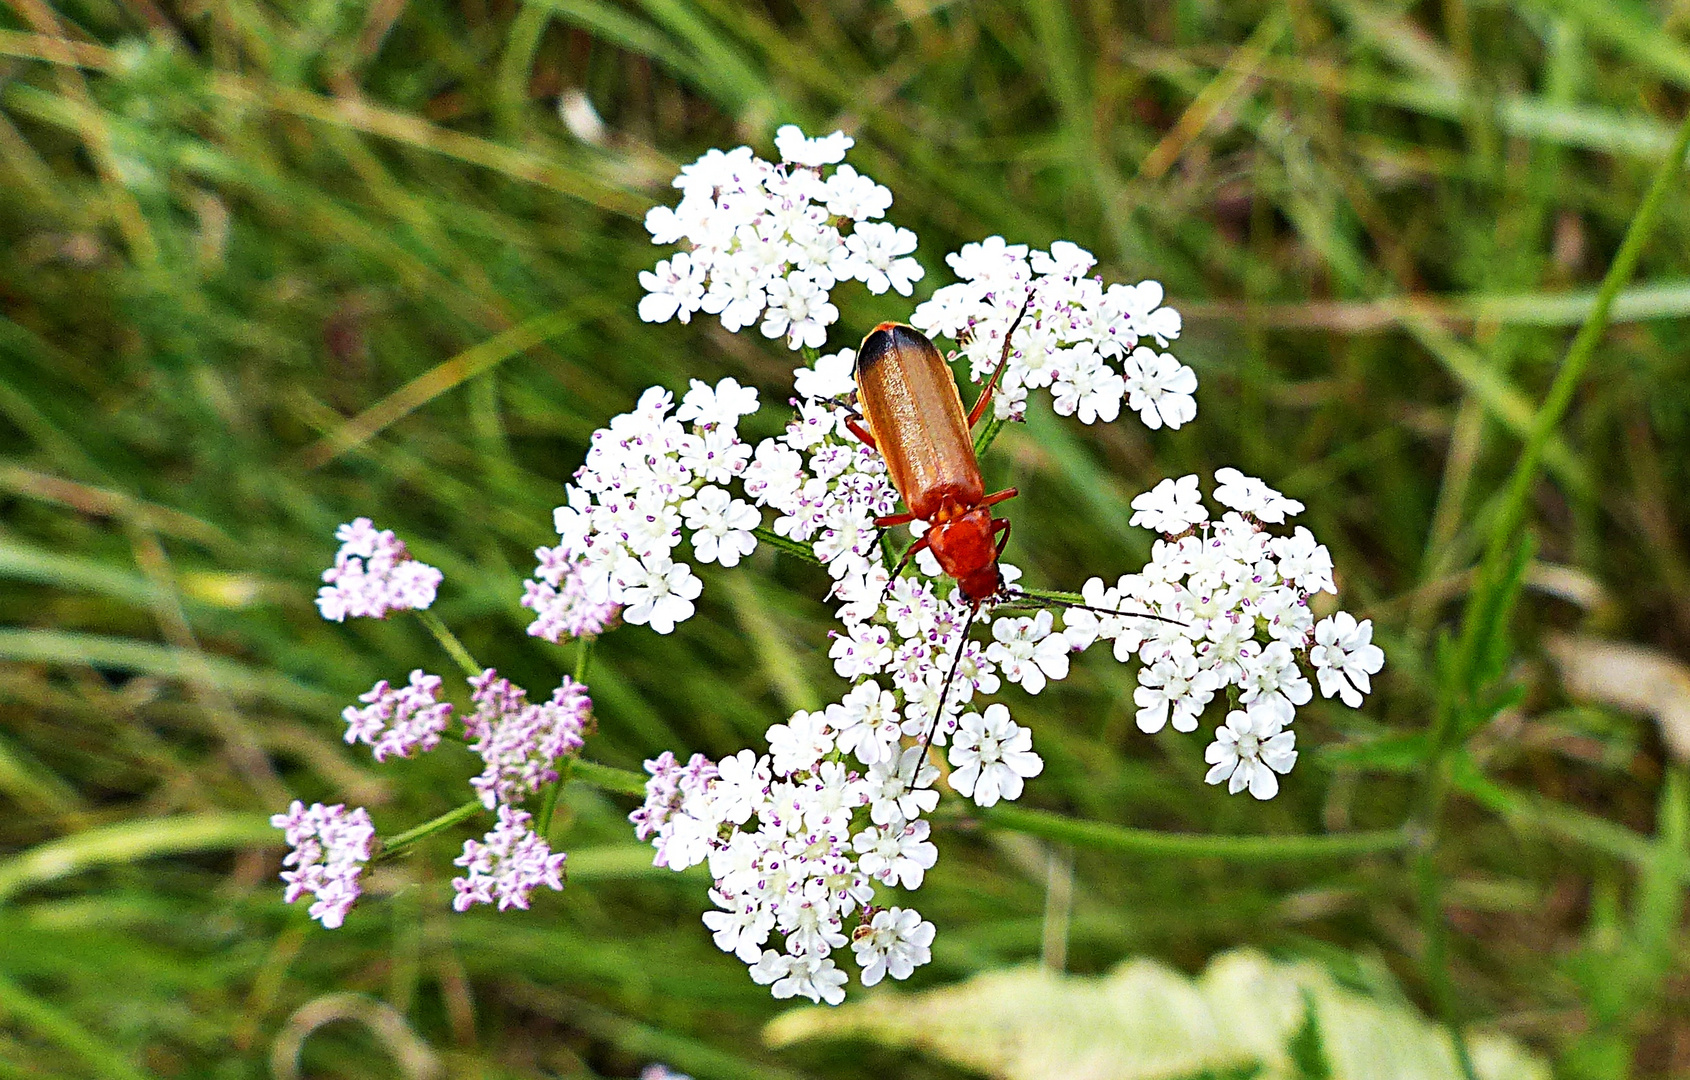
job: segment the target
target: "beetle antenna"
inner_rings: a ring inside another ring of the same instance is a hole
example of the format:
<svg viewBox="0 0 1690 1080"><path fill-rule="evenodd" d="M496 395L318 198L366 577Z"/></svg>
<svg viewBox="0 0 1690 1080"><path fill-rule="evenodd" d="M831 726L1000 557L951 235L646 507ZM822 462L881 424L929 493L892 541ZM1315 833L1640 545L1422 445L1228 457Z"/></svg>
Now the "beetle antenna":
<svg viewBox="0 0 1690 1080"><path fill-rule="evenodd" d="M963 627L953 662L944 684L934 718L921 744L922 750L921 759L925 759L933 737L943 717L950 690L960 665L961 659L966 649L969 631L982 605L976 603L972 607Z"/></svg>
<svg viewBox="0 0 1690 1080"><path fill-rule="evenodd" d="M1033 301L1033 291L1029 290L1028 296L1006 334L1000 361L976 404L976 411L980 410L983 403L990 400L1007 364L1011 352L1013 335L1023 320Z"/></svg>
<svg viewBox="0 0 1690 1080"><path fill-rule="evenodd" d="M1059 607L1084 610L1099 614L1131 618L1140 618L1169 623L1175 625L1185 626L1189 624L1181 620L1146 612L1129 612L1099 607L1059 598L1037 596L1012 587L1005 589L1011 603L1028 603L1034 606L1046 608Z"/></svg>

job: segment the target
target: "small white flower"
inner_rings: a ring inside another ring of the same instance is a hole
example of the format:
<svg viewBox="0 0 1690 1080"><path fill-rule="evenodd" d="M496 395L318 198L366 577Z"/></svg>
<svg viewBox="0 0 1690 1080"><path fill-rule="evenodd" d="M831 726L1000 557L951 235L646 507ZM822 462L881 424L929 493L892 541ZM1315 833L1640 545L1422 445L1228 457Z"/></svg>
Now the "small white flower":
<svg viewBox="0 0 1690 1080"><path fill-rule="evenodd" d="M648 291L638 304L638 315L645 322L664 322L677 316L684 323L690 322L690 316L702 306L705 290L706 271L688 253L682 252L658 263L653 271L642 271L639 275L640 283Z"/></svg>
<svg viewBox="0 0 1690 1080"><path fill-rule="evenodd" d="M773 984L771 991L777 1000L801 995L813 1001L836 1005L844 1000L844 986L848 976L835 965L831 958L824 955L804 955L792 957L786 976Z"/></svg>
<svg viewBox="0 0 1690 1080"><path fill-rule="evenodd" d="M768 308L760 328L764 336L771 339L786 336L790 349L797 350L804 347L821 348L826 343L826 328L838 319L838 309L828 301L827 293L812 276L794 271L788 278L772 280L768 289Z"/></svg>
<svg viewBox="0 0 1690 1080"><path fill-rule="evenodd" d="M787 124L778 129L774 140L783 161L800 166L818 167L840 163L855 140L839 130L825 137L809 138L795 125Z"/></svg>
<svg viewBox="0 0 1690 1080"><path fill-rule="evenodd" d="M846 240L847 247L857 262L856 272L870 292L877 295L885 293L889 287L905 297L911 294L912 283L924 277L924 268L913 258L908 257L917 247L917 237L912 231L883 223L863 223Z"/></svg>
<svg viewBox="0 0 1690 1080"><path fill-rule="evenodd" d="M863 986L875 986L888 974L901 980L909 977L915 967L928 963L931 958L930 947L935 935L934 924L922 919L916 910L893 907L875 913L853 936L853 949L862 973Z"/></svg>
<svg viewBox="0 0 1690 1080"><path fill-rule="evenodd" d="M1233 468L1220 468L1214 473L1217 485L1213 496L1223 505L1249 515L1264 523L1279 524L1305 509L1301 502L1287 498L1257 478L1248 476Z"/></svg>
<svg viewBox="0 0 1690 1080"><path fill-rule="evenodd" d="M1242 690L1239 700L1250 708L1251 713L1261 713L1274 718L1282 725L1289 724L1295 716L1295 707L1306 703L1312 699L1312 689L1298 668L1292 650L1282 641L1272 641L1257 655L1244 663L1244 674L1240 683Z"/></svg>
<svg viewBox="0 0 1690 1080"><path fill-rule="evenodd" d="M690 389L673 416L680 421L691 421L707 426L722 424L736 425L739 417L755 413L758 408L758 396L755 388L741 386L734 378L723 378L713 388L699 379L690 380Z"/></svg>
<svg viewBox="0 0 1690 1080"><path fill-rule="evenodd" d="M880 673L893 658L890 635L885 627L864 623L852 628L849 636L837 635L828 655L834 660L835 670L843 678L853 680Z"/></svg>
<svg viewBox="0 0 1690 1080"><path fill-rule="evenodd" d="M687 528L692 531L694 551L700 561L707 563L715 562L726 567L736 566L740 559L755 549L756 541L752 531L761 523L761 516L755 507L741 500L731 499L727 491L715 486L706 486L681 507Z"/></svg>
<svg viewBox="0 0 1690 1080"><path fill-rule="evenodd" d="M889 189L860 174L850 164L842 164L825 182L826 208L830 215L848 218L860 222L882 217L890 207L892 195Z"/></svg>
<svg viewBox="0 0 1690 1080"><path fill-rule="evenodd" d="M1181 329L1181 319L1177 311L1160 306L1164 296L1163 288L1157 281L1145 281L1136 286L1112 286L1110 291L1121 290L1115 298L1123 315L1127 318L1136 336L1155 338L1161 347L1166 348L1170 340L1178 337Z"/></svg>
<svg viewBox="0 0 1690 1080"><path fill-rule="evenodd" d="M896 820L914 820L924 813L930 812L938 805L939 793L931 787L938 777L939 769L928 762L920 746L912 746L905 749L894 759L871 766L866 781L865 792L870 802L870 818L875 824L885 826Z"/></svg>
<svg viewBox="0 0 1690 1080"><path fill-rule="evenodd" d="M773 913L755 903L733 899L717 890L711 890L711 899L726 910L705 912L703 922L713 933L713 941L722 951L732 953L745 963L752 964L759 962L763 946L775 925L776 919Z"/></svg>
<svg viewBox="0 0 1690 1080"><path fill-rule="evenodd" d="M1059 415L1077 415L1082 423L1111 422L1118 417L1122 399L1125 394L1125 383L1121 376L1092 355L1093 344L1086 342L1072 350L1068 368L1053 384L1054 408Z"/></svg>
<svg viewBox="0 0 1690 1080"><path fill-rule="evenodd" d="M784 775L811 769L827 754L835 749L834 738L826 723L824 713L799 710L785 724L771 726L767 733L774 772Z"/></svg>
<svg viewBox="0 0 1690 1080"><path fill-rule="evenodd" d="M812 368L799 368L794 377L794 390L802 399L822 399L846 396L854 391L856 387L854 374L856 354L854 349L845 349L838 352L819 356Z"/></svg>
<svg viewBox="0 0 1690 1080"><path fill-rule="evenodd" d="M999 799L1014 800L1022 793L1025 778L1038 775L1043 769L1042 759L1031 750L1031 731L1014 723L1005 705L993 702L982 715L971 711L962 717L948 756L955 769L949 778L950 786L961 795L970 796L982 807L994 805Z"/></svg>
<svg viewBox="0 0 1690 1080"><path fill-rule="evenodd" d="M1211 785L1227 780L1229 793L1235 794L1246 789L1258 800L1271 799L1279 790L1278 780L1274 773L1288 774L1297 759L1294 733L1284 730L1276 718L1260 712L1234 710L1228 714L1225 724L1217 730L1216 739L1206 750L1204 759L1212 765L1204 780Z"/></svg>
<svg viewBox="0 0 1690 1080"><path fill-rule="evenodd" d="M837 730L837 747L841 753L854 754L863 765L872 766L895 757L900 728L897 697L872 679L868 679L854 687L839 704L829 707L830 724Z"/></svg>
<svg viewBox="0 0 1690 1080"><path fill-rule="evenodd" d="M920 887L926 871L936 863L938 852L936 846L929 842L930 826L924 819L907 822L895 820L882 827L865 829L854 837L853 846L859 857L859 865L864 873L885 883L912 890Z"/></svg>
<svg viewBox="0 0 1690 1080"><path fill-rule="evenodd" d="M1005 678L1021 685L1028 694L1039 694L1048 680L1060 680L1067 677L1069 670L1069 643L1061 632L1052 632L1053 617L1048 610L1041 610L1032 618L999 619L991 626L995 642L986 649L986 657L998 665Z"/></svg>
<svg viewBox="0 0 1690 1080"><path fill-rule="evenodd" d="M1122 362L1128 405L1138 412L1143 423L1153 431L1165 425L1175 430L1196 416L1196 407L1193 395L1197 385L1196 373L1169 354L1158 354L1154 350L1140 346Z"/></svg>
<svg viewBox="0 0 1690 1080"><path fill-rule="evenodd" d="M648 624L658 633L667 634L673 631L675 624L690 617L695 609L693 602L702 591L702 583L685 563L673 563L669 558L659 556L642 564L638 582L624 590L625 621L634 625Z"/></svg>
<svg viewBox="0 0 1690 1080"><path fill-rule="evenodd" d="M1196 729L1198 716L1214 695L1219 682L1212 671L1200 669L1198 661L1188 650L1185 656L1164 658L1142 669L1139 674L1139 684L1134 693L1134 699L1139 708L1135 717L1138 727L1147 734L1158 731L1171 720L1176 731L1188 732Z"/></svg>
<svg viewBox="0 0 1690 1080"><path fill-rule="evenodd" d="M1192 474L1176 479L1164 479L1153 489L1134 498L1131 505L1135 512L1129 522L1131 526L1148 528L1169 535L1179 534L1192 526L1208 520L1208 513L1202 502L1196 474Z"/></svg>
<svg viewBox="0 0 1690 1080"><path fill-rule="evenodd" d="M1317 543L1307 528L1298 525L1293 536L1275 538L1270 546L1279 562L1279 573L1287 581L1310 593L1322 591L1336 593L1336 587L1333 578L1333 566L1329 551L1322 545Z"/></svg>
<svg viewBox="0 0 1690 1080"><path fill-rule="evenodd" d="M1338 695L1351 708L1360 708L1363 695L1371 691L1370 676L1383 668L1384 652L1371 642L1372 626L1370 619L1358 622L1348 612L1338 612L1315 626L1315 643L1309 654L1310 663L1316 670L1322 695L1328 698Z"/></svg>

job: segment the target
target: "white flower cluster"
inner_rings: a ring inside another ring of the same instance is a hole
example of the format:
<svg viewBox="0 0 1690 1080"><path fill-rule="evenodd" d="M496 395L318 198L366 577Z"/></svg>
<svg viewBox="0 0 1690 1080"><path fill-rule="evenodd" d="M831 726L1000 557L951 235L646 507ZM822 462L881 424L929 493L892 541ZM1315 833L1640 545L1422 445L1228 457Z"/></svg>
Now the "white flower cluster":
<svg viewBox="0 0 1690 1080"><path fill-rule="evenodd" d="M1180 334L1181 320L1176 310L1162 306L1163 289L1156 281L1105 286L1101 277L1087 275L1097 261L1092 254L1067 241L1055 242L1047 252L1009 244L997 235L946 257L961 282L944 287L915 309L910 321L918 330L955 339L971 363L971 376L977 383L989 378L1001 359L1005 335L1025 307L994 404L999 419L1023 418L1029 389L1050 388L1058 415L1076 415L1086 424L1117 419L1123 399L1149 428L1177 428L1195 417L1196 373L1170 355L1140 343L1150 338L1163 348Z"/></svg>
<svg viewBox="0 0 1690 1080"><path fill-rule="evenodd" d="M716 315L730 333L758 323L766 338L786 337L791 349L822 347L839 313L828 294L841 281L860 280L876 295L892 289L907 297L924 270L910 255L918 243L914 233L880 221L893 201L890 191L841 161L854 141L840 132L815 140L790 124L776 134L782 164L765 162L744 146L728 152L713 149L683 170L673 183L683 194L678 206L651 209L644 221L655 245L685 243L687 248L639 275L647 294L637 308L645 322L688 321L699 310Z"/></svg>
<svg viewBox="0 0 1690 1080"><path fill-rule="evenodd" d="M753 530L762 520L754 506L730 496L724 485L745 472L752 452L736 431L740 418L757 410L757 392L725 377L713 387L695 379L677 409L669 392L656 386L642 394L635 409L594 433L587 458L568 490L568 503L553 512L560 545L537 550L539 582L530 582L525 603L537 612L529 633L555 641L577 617L581 604L605 614L620 607L623 620L669 634L676 623L691 616L702 586L689 564L673 558L685 526L696 559L732 567L756 547Z"/></svg>
<svg viewBox="0 0 1690 1080"><path fill-rule="evenodd" d="M1323 694L1358 707L1384 656L1371 642L1371 625L1341 612L1317 624L1307 602L1314 592L1336 592L1330 553L1299 525L1291 536L1273 535L1264 526L1281 524L1304 508L1256 479L1226 467L1216 472L1215 500L1229 510L1211 521L1195 475L1166 480L1133 501L1133 523L1166 534L1154 544L1151 561L1140 573L1123 576L1108 589L1100 578L1089 579L1080 595L1091 610L1074 608L1064 614L1064 635L1077 651L1110 639L1116 659L1141 663L1135 697L1138 727L1152 733L1171 723L1177 731L1192 731L1216 694L1232 686L1243 709L1232 711L1207 752L1209 783L1228 782L1232 793L1247 789L1258 799L1271 798L1297 758L1289 725L1314 693L1299 659L1316 671ZM1141 612L1140 617L1099 612Z"/></svg>
<svg viewBox="0 0 1690 1080"><path fill-rule="evenodd" d="M337 528L336 538L343 542L335 557L334 564L321 575L326 585L319 590L316 602L323 618L341 623L347 616L384 618L392 610L422 610L433 604L443 575L438 569L414 559L391 530L376 530L370 518L358 518Z"/></svg>
<svg viewBox="0 0 1690 1080"><path fill-rule="evenodd" d="M464 720L470 750L484 760L484 772L470 781L487 809L520 802L558 778L556 761L579 752L583 744L591 706L584 687L566 675L548 702L529 703L525 690L498 676L491 667L469 681L476 710Z"/></svg>
<svg viewBox="0 0 1690 1080"><path fill-rule="evenodd" d="M949 788L985 807L1015 798L1044 765L1031 748L1031 735L1001 703L965 712L977 692L993 693L1006 677L1034 693L1068 673L1068 645L1045 611L1032 618L997 619L982 610L973 621L992 630L992 644L963 640L971 606L950 581L913 575L890 581L875 544L874 516L889 513L895 500L878 457L844 432L844 411L817 399L836 393L850 370L850 353L840 353L798 373L799 413L783 435L761 443L744 478L749 494L781 512L775 531L812 547L834 575L842 625L830 651L837 673L853 684L841 700L818 712L801 711L768 730L768 754L746 750L715 764L699 754L683 765L668 753L648 762L647 802L631 816L639 836L654 843L656 864L680 870L708 860L717 910L704 915L718 946L739 956L775 995L838 1003L847 977L833 955L850 944L864 985L906 976L929 958L934 929L911 908L876 906L876 886L916 889L938 856L924 815L937 806L939 770L922 758L941 696L947 705L931 741L949 747Z"/></svg>

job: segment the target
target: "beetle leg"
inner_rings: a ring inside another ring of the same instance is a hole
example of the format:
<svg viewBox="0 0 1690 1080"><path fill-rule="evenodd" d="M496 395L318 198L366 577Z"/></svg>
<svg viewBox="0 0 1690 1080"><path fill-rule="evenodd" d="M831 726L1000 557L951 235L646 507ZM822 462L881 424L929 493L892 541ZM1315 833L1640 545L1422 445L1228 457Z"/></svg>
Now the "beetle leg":
<svg viewBox="0 0 1690 1080"><path fill-rule="evenodd" d="M892 581L898 579L915 555L929 547L930 535L925 535L920 538L907 549L891 573L883 587L880 597L880 604L884 604L886 594Z"/></svg>
<svg viewBox="0 0 1690 1080"><path fill-rule="evenodd" d="M1010 356L1013 334L1020 324L1031 304L1032 295L1030 294L1006 335L1000 361L990 380L967 418L968 427L972 428L984 412L986 407L990 402Z"/></svg>
<svg viewBox="0 0 1690 1080"><path fill-rule="evenodd" d="M996 547L996 554L1000 559L1006 547L1010 534L1011 522L1007 519L998 519L993 526L995 532L1002 532Z"/></svg>
<svg viewBox="0 0 1690 1080"><path fill-rule="evenodd" d="M982 507L991 506L1017 496L1019 489L1011 488L988 495L976 505Z"/></svg>
<svg viewBox="0 0 1690 1080"><path fill-rule="evenodd" d="M880 528L886 528L906 524L916 519L916 515L909 512L905 512L874 519L874 524Z"/></svg>
<svg viewBox="0 0 1690 1080"><path fill-rule="evenodd" d="M870 448L878 451L878 446L873 436L868 430L858 419L853 417L845 419L845 425L850 432Z"/></svg>
<svg viewBox="0 0 1690 1080"><path fill-rule="evenodd" d="M851 399L836 395L830 397L819 399L822 403L847 410L854 418L861 419L862 415L855 403Z"/></svg>

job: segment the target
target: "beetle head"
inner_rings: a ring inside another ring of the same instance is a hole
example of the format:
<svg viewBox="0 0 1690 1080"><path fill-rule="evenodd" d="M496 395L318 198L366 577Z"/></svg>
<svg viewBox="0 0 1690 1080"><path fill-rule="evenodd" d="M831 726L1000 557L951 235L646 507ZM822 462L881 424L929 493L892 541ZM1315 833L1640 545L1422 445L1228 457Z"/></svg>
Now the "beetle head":
<svg viewBox="0 0 1690 1080"><path fill-rule="evenodd" d="M998 593L1002 586L998 565L992 518L989 509L980 506L935 524L929 532L929 545L943 572L957 580L963 592L970 600L978 603Z"/></svg>

